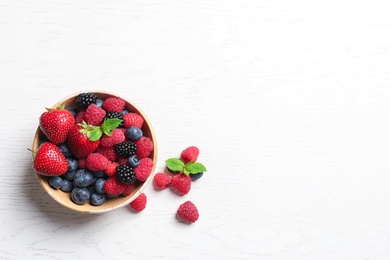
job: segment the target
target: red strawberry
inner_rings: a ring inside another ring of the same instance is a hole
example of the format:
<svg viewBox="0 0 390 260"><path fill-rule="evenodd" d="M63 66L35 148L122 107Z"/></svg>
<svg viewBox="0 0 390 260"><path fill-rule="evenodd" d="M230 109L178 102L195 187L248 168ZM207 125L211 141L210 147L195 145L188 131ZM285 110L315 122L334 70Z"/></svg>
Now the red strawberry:
<svg viewBox="0 0 390 260"><path fill-rule="evenodd" d="M106 193L110 195L119 195L123 193L125 188L125 184L118 181L116 177L114 176L110 177L109 177L104 184L103 188Z"/></svg>
<svg viewBox="0 0 390 260"><path fill-rule="evenodd" d="M199 149L195 146L190 146L183 150L181 154L181 159L186 163L191 162L189 161L195 162L197 161L199 153Z"/></svg>
<svg viewBox="0 0 390 260"><path fill-rule="evenodd" d="M39 174L47 176L58 176L64 174L68 169L68 163L66 159L58 147L54 144L50 142L44 142L39 148L35 156L33 163L33 169Z"/></svg>
<svg viewBox="0 0 390 260"><path fill-rule="evenodd" d="M60 144L65 142L68 133L70 128L74 125L75 121L74 117L68 110L64 109L65 105L59 107L56 109L48 109L48 111L43 113L40 117L39 122L39 126L41 130L52 143L56 144Z"/></svg>
<svg viewBox="0 0 390 260"><path fill-rule="evenodd" d="M191 177L184 174L176 174L172 176L171 188L172 187L174 191L176 191L179 195L183 195L188 194L191 188Z"/></svg>
<svg viewBox="0 0 390 260"><path fill-rule="evenodd" d="M156 173L154 177L154 183L156 188L159 189L164 189L168 187L171 184L172 178L170 175L166 174L159 172L161 173Z"/></svg>
<svg viewBox="0 0 390 260"><path fill-rule="evenodd" d="M128 113L123 115L124 122L123 124L125 128L129 128L131 126L135 126L141 129L142 125L143 125L144 119L139 114L135 113Z"/></svg>
<svg viewBox="0 0 390 260"><path fill-rule="evenodd" d="M83 127L79 125L74 125L70 130L68 134L68 145L70 150L76 158L83 158L87 157L90 153L94 152L98 147L100 143L100 141L101 140L91 141L87 135L88 129L88 125L87 127L84 123Z"/></svg>
<svg viewBox="0 0 390 260"><path fill-rule="evenodd" d="M137 198L130 203L130 206L134 211L139 212L145 209L147 202L147 198L145 194L143 193L141 193Z"/></svg>
<svg viewBox="0 0 390 260"><path fill-rule="evenodd" d="M176 216L180 221L188 223L193 223L197 221L199 217L199 212L196 206L191 201L187 201L182 204L179 207L177 211Z"/></svg>
<svg viewBox="0 0 390 260"><path fill-rule="evenodd" d="M136 173L136 178L141 181L145 181L150 175L152 171L154 165L153 161L149 158L143 158L140 160L140 164L136 167L134 169L135 175Z"/></svg>
<svg viewBox="0 0 390 260"><path fill-rule="evenodd" d="M105 110L108 112L118 112L120 113L125 107L125 102L123 99L115 97L109 97L104 101L102 106L104 110Z"/></svg>
<svg viewBox="0 0 390 260"><path fill-rule="evenodd" d="M134 142L137 146L137 152L136 154L140 157L138 158L143 158L148 157L153 150L154 148L151 138L144 136L143 136L138 140L134 141Z"/></svg>
<svg viewBox="0 0 390 260"><path fill-rule="evenodd" d="M88 155L87 160L87 168L92 171L101 171L106 169L109 163L109 161L106 157L101 154L97 153L92 153Z"/></svg>
<svg viewBox="0 0 390 260"><path fill-rule="evenodd" d="M101 108L95 104L90 104L86 110L85 115L85 119L86 123L87 123L94 126L98 126L102 124L106 114L106 111Z"/></svg>

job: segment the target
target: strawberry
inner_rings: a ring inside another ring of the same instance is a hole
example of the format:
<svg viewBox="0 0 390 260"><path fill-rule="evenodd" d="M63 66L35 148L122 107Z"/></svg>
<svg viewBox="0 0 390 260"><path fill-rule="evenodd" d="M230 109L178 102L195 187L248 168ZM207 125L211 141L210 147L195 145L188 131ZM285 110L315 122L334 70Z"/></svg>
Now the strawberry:
<svg viewBox="0 0 390 260"><path fill-rule="evenodd" d="M196 206L191 201L187 201L182 204L179 207L176 214L177 219L183 222L188 223L193 223L197 221L199 217L199 212Z"/></svg>
<svg viewBox="0 0 390 260"><path fill-rule="evenodd" d="M195 162L197 161L199 154L199 149L195 146L190 146L183 150L181 154L181 159L186 163L191 162L189 161Z"/></svg>
<svg viewBox="0 0 390 260"><path fill-rule="evenodd" d="M95 141L91 141L88 135L92 131L86 123L85 123L78 125L74 125L70 130L68 134L68 145L71 152L72 152L75 157L80 158L78 159L87 157L90 153L94 152L98 147L100 143L99 139Z"/></svg>
<svg viewBox="0 0 390 260"><path fill-rule="evenodd" d="M74 124L75 120L72 114L67 110L63 104L55 109L46 109L49 111L44 112L40 117L39 122L39 126L41 130L51 142L55 144L59 144L64 143L67 137L69 130Z"/></svg>
<svg viewBox="0 0 390 260"><path fill-rule="evenodd" d="M65 157L61 152L59 148L54 144L50 142L46 142L41 145L36 153L35 157L33 161L33 169L39 174L47 176L58 176L63 174L67 172L68 168L68 163Z"/></svg>

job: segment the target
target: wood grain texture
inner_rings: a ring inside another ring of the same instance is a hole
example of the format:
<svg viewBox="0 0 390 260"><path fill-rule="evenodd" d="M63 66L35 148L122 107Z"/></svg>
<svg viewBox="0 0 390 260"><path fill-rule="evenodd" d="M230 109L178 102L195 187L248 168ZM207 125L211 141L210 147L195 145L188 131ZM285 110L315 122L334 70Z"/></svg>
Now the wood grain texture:
<svg viewBox="0 0 390 260"><path fill-rule="evenodd" d="M3 115L0 156L1 177L0 202L0 259L70 259L263 259L267 260L390 259L390 254L390 173L389 158L390 136L390 31L389 4L385 1L287 1L223 0L209 1L123 1L59 1L1 0L0 7L0 82L3 90L0 106ZM178 155L188 145L197 145L201 151L199 159L209 169L203 178L193 184L191 191L187 196L177 196L169 190L157 191L151 186L147 187L148 204L145 211L135 214L125 207L102 215L78 214L60 206L42 190L31 169L31 154L25 149L31 146L38 119L44 108L73 93L93 89L106 90L130 99L147 114L156 132L159 155L156 172L164 170L164 160ZM200 220L191 226L178 223L174 216L178 205L189 199L199 207Z"/></svg>

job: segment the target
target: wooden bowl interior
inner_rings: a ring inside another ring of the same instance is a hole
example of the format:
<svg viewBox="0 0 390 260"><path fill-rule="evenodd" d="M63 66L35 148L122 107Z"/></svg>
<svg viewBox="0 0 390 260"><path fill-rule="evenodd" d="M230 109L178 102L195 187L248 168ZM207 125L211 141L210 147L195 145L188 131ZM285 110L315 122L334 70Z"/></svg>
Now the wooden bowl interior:
<svg viewBox="0 0 390 260"><path fill-rule="evenodd" d="M131 195L124 197L120 197L112 199L107 199L103 205L99 206L94 206L88 203L82 205L78 205L73 202L70 197L70 193L67 193L60 190L56 190L50 187L47 181L47 177L36 173L36 176L39 182L46 192L56 201L66 207L77 212L94 213L102 213L127 205L137 197L153 179L153 175L157 160L157 144L155 134L151 125L151 124L145 114L135 105L129 101L121 97L126 103L126 110L140 114L144 119L144 123L142 129L144 135L152 139L154 145L154 149L149 157L153 160L154 164L152 171L152 173L147 180L138 185ZM64 103L68 107L75 107L75 101L81 92L72 95L58 102L51 107L54 108ZM45 136L38 126L33 142L32 150L37 151L39 146L40 140ZM94 92L99 96L97 97L104 100L109 97L119 97L115 95L107 92Z"/></svg>

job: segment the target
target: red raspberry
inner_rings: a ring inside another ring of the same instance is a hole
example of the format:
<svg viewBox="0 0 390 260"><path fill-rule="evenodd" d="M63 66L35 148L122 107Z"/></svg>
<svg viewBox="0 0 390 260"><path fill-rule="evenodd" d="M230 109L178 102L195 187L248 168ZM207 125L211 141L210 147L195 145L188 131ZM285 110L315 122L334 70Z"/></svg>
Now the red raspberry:
<svg viewBox="0 0 390 260"><path fill-rule="evenodd" d="M141 193L137 198L130 203L130 206L134 211L139 212L145 209L147 202L147 198L145 194L143 193Z"/></svg>
<svg viewBox="0 0 390 260"><path fill-rule="evenodd" d="M126 132L126 128L116 128L122 131L125 137L125 141L130 140L130 139L127 134Z"/></svg>
<svg viewBox="0 0 390 260"><path fill-rule="evenodd" d="M128 159L129 158L125 157L119 156L121 157L118 157L117 161L119 165L123 165L124 164L128 165Z"/></svg>
<svg viewBox="0 0 390 260"><path fill-rule="evenodd" d="M154 148L152 140L149 137L143 136L138 140L134 141L134 142L137 146L137 154L139 158L143 158L148 157L153 150Z"/></svg>
<svg viewBox="0 0 390 260"><path fill-rule="evenodd" d="M101 171L106 169L109 162L109 161L106 157L99 153L92 153L88 155L87 160L87 168L92 171Z"/></svg>
<svg viewBox="0 0 390 260"><path fill-rule="evenodd" d="M172 180L171 185L174 191L176 191L179 195L183 195L188 194L191 188L191 177L188 176L184 174L176 174L172 176Z"/></svg>
<svg viewBox="0 0 390 260"><path fill-rule="evenodd" d="M110 177L109 177L104 184L103 188L106 193L110 195L118 195L122 194L125 188L124 184L118 181L116 177L114 176Z"/></svg>
<svg viewBox="0 0 390 260"><path fill-rule="evenodd" d="M102 124L106 114L106 111L105 111L101 108L95 104L90 104L86 110L85 113L85 119L86 123L87 123L94 126L99 126Z"/></svg>
<svg viewBox="0 0 390 260"><path fill-rule="evenodd" d="M131 126L135 126L141 129L143 124L144 120L139 114L135 113L128 113L124 115L123 116L124 122L124 126L125 128L129 128Z"/></svg>
<svg viewBox="0 0 390 260"><path fill-rule="evenodd" d="M149 158L143 158L140 160L140 164L136 167L134 169L135 175L136 173L136 178L141 181L145 181L150 175L152 171L154 165L153 161Z"/></svg>
<svg viewBox="0 0 390 260"><path fill-rule="evenodd" d="M187 201L182 204L179 207L177 211L176 216L180 221L188 223L193 223L197 221L199 217L199 212L196 206L190 201Z"/></svg>
<svg viewBox="0 0 390 260"><path fill-rule="evenodd" d="M102 106L105 111L106 109L106 112L118 112L120 113L125 107L125 102L123 99L115 97L109 97L104 101Z"/></svg>
<svg viewBox="0 0 390 260"><path fill-rule="evenodd" d="M157 189L164 189L168 187L171 184L172 178L171 176L160 172L161 173L156 173L154 177L154 184Z"/></svg>
<svg viewBox="0 0 390 260"><path fill-rule="evenodd" d="M78 164L79 168L83 169L87 168L87 162L86 158L83 158L78 160Z"/></svg>
<svg viewBox="0 0 390 260"><path fill-rule="evenodd" d="M115 129L111 131L111 136L105 135L100 139L100 145L104 147L111 147L117 144L121 143L125 140L125 136L121 130L119 129Z"/></svg>
<svg viewBox="0 0 390 260"><path fill-rule="evenodd" d="M118 155L115 150L114 146L110 147L105 147L99 146L95 152L99 153L103 155L110 161L116 161L118 157Z"/></svg>
<svg viewBox="0 0 390 260"><path fill-rule="evenodd" d="M79 124L83 122L85 119L85 113L87 112L83 111L81 111L76 115L75 120L75 124Z"/></svg>
<svg viewBox="0 0 390 260"><path fill-rule="evenodd" d="M190 146L183 150L181 154L181 159L186 163L191 162L189 161L195 162L197 161L199 153L199 149L198 148L194 146Z"/></svg>
<svg viewBox="0 0 390 260"><path fill-rule="evenodd" d="M115 175L116 171L116 167L120 165L116 162L110 162L107 166L105 170L105 172L109 177L110 175L110 177Z"/></svg>
<svg viewBox="0 0 390 260"><path fill-rule="evenodd" d="M132 194L135 189L135 185L131 183L132 184L124 184L125 187L123 192L122 195L124 196L128 196Z"/></svg>

